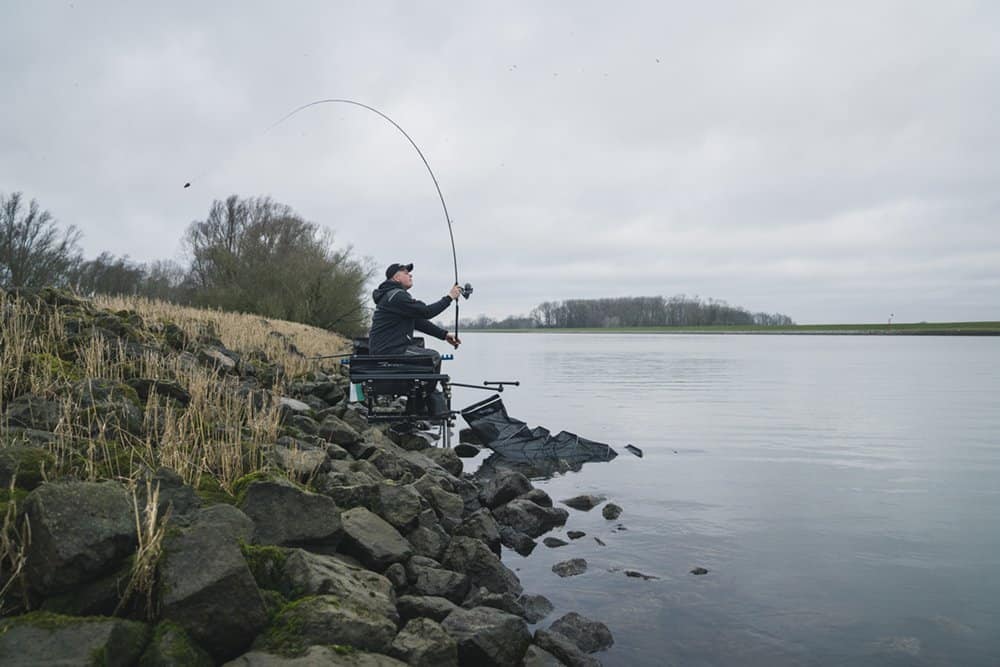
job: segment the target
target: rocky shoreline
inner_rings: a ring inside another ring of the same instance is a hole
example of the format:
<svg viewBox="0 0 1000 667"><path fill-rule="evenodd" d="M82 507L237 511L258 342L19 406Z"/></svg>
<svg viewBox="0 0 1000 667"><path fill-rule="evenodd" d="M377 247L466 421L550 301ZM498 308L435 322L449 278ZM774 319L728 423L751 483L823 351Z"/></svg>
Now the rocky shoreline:
<svg viewBox="0 0 1000 667"><path fill-rule="evenodd" d="M225 488L191 480L168 467L129 466L132 475L52 475L59 419L50 397L36 393L4 398L0 482L5 487L3 546L4 619L0 620L0 664L230 665L599 665L594 654L613 644L608 627L572 612L544 627L529 631L553 611L545 597L525 593L516 574L502 562L502 545L526 555L545 532L565 524L569 514L519 472L492 470L489 478L466 474L454 451L434 447L425 435L369 426L359 407L346 401L348 380L338 366L267 385L260 378L271 363L258 355L255 365L217 340L188 341L180 351L230 384L238 399L273 408L279 424L274 441L261 447L262 466ZM186 388L171 378L123 377L120 382L84 377L67 382L65 391L89 396L141 443L155 400L182 410ZM162 328L150 327L140 344L105 328L104 344L155 346L165 354ZM108 316L73 299L41 296L55 310L67 304L97 319ZM93 461L122 455L110 450ZM75 439L74 447L88 447L86 439Z"/></svg>

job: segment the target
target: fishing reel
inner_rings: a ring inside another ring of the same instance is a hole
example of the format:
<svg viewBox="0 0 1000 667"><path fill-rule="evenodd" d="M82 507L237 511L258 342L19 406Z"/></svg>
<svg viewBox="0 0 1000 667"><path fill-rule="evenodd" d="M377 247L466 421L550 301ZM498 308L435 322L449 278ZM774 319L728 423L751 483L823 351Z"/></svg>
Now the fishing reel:
<svg viewBox="0 0 1000 667"><path fill-rule="evenodd" d="M466 282L465 285L460 287L460 292L463 298L467 299L471 296L473 292L473 288L470 283Z"/></svg>

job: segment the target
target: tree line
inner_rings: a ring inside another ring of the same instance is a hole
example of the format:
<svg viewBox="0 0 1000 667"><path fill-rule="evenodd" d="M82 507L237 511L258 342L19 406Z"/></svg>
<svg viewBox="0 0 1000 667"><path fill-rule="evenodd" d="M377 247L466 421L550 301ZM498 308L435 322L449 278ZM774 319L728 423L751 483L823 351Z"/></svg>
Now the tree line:
<svg viewBox="0 0 1000 667"><path fill-rule="evenodd" d="M304 219L291 208L265 197L241 198L235 195L213 202L205 219L191 222L182 239L187 261L162 260L142 263L104 252L94 259L85 259L79 245L81 233L73 226L63 227L33 199L26 203L22 193L16 192L8 196L0 192L0 289L32 288L50 285L70 288L82 294L134 295L196 306L246 312L313 325L354 336L366 331L368 319L366 284L374 272L370 262L353 256L351 247L336 247L332 232Z"/></svg>
<svg viewBox="0 0 1000 667"><path fill-rule="evenodd" d="M794 321L786 315L778 313L750 312L743 308L731 306L724 301L712 299L703 300L696 296L679 295L668 298L662 296L585 299L545 302L533 309L529 315L510 316L499 320L484 316L463 320L462 327L484 329L568 328L593 328L727 325L784 326L793 325Z"/></svg>

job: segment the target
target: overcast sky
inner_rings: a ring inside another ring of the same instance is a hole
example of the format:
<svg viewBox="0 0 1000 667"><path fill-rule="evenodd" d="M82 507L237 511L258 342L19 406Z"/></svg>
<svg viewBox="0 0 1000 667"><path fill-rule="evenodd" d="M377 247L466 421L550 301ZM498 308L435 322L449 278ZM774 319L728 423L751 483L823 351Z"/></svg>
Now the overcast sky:
<svg viewBox="0 0 1000 667"><path fill-rule="evenodd" d="M436 192L419 156L390 124L364 109L341 104L313 107L264 135L263 130L293 108L320 98L349 98L376 107L397 121L420 146L437 175L453 221L460 277L477 288L462 315L526 313L541 301L583 297L686 294L717 298L753 311L783 312L800 323L882 321L1000 320L1000 4L993 2L398 2L37 2L2 0L0 4L0 192L24 191L63 223L79 226L88 257L106 251L143 261L183 257L182 235L191 221L205 218L212 201L230 195L272 195L382 267L395 260L416 263L414 295L429 301L445 293L453 274L447 226Z"/></svg>

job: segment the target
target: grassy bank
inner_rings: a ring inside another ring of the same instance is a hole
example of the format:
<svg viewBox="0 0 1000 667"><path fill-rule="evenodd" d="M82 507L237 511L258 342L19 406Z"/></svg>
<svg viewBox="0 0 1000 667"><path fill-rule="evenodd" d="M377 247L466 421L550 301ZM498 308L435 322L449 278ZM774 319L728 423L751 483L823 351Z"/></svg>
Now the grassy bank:
<svg viewBox="0 0 1000 667"><path fill-rule="evenodd" d="M905 323L881 324L827 324L761 327L763 326L736 326L724 325L681 327L639 327L516 329L464 329L470 331L490 333L583 333L606 334L745 334L768 335L924 335L947 336L1000 336L1000 321L980 321L976 322Z"/></svg>

